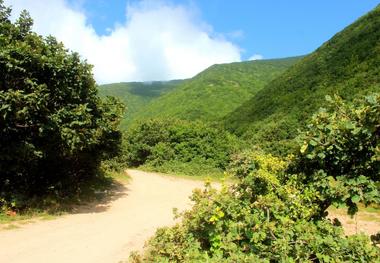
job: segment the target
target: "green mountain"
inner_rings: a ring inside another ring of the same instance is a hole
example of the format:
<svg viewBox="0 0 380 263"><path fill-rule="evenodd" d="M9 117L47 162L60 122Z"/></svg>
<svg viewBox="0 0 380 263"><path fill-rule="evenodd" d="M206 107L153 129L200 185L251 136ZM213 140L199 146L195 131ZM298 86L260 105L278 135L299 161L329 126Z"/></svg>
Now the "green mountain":
<svg viewBox="0 0 380 263"><path fill-rule="evenodd" d="M297 133L297 129L303 125L319 107L326 105L325 96L336 94L346 99L351 99L360 94L365 94L374 91L380 91L380 4L378 7L336 35L313 53L305 57L280 76L272 81L252 98L224 119L226 127L238 134L251 140L274 152L279 152L291 145L293 139Z"/></svg>
<svg viewBox="0 0 380 263"><path fill-rule="evenodd" d="M146 82L137 82L119 83L103 85L99 86L98 88L100 96L104 97L107 96L113 96L119 98L127 107L127 111L123 120L122 119L121 128L125 130L133 120L137 112L144 109L152 100L156 99L161 96L161 95L174 89L183 81L181 80L172 80L174 81L160 82L162 81Z"/></svg>
<svg viewBox="0 0 380 263"><path fill-rule="evenodd" d="M153 117L172 117L180 119L193 120L203 120L212 121L220 119L233 111L254 95L268 83L283 72L301 58L299 57L292 58L242 62L214 65L199 74L193 78L185 81L175 89L167 93L152 101L144 108L136 113L138 119L147 119Z"/></svg>

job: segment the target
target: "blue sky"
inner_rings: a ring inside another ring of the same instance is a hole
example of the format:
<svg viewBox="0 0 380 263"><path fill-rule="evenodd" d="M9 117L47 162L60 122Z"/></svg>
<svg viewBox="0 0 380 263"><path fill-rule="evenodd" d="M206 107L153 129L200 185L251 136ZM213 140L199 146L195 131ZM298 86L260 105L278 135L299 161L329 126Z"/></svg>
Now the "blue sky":
<svg viewBox="0 0 380 263"><path fill-rule="evenodd" d="M31 14L35 22L33 30L42 35L54 35L70 49L77 52L90 63L94 65L94 75L99 84L115 82L164 80L190 78L213 64L234 62L262 58L267 59L302 55L310 53L338 32L375 7L380 2L372 0L230 0L77 0L4 0L6 4L12 5L14 18L23 9L27 9Z"/></svg>
<svg viewBox="0 0 380 263"><path fill-rule="evenodd" d="M260 54L265 58L285 57L310 53L335 34L378 5L380 1L370 0L316 0L312 1L298 0L236 0L232 1L222 0L211 0L195 1L174 0L170 3L184 5L196 10L201 19L213 27L214 31L222 34L243 49L242 58L247 59L254 54ZM111 28L116 23L125 23L126 0L88 0L83 2L83 7L89 15L90 20L99 34L107 34L107 28ZM131 4L137 1L127 1Z"/></svg>

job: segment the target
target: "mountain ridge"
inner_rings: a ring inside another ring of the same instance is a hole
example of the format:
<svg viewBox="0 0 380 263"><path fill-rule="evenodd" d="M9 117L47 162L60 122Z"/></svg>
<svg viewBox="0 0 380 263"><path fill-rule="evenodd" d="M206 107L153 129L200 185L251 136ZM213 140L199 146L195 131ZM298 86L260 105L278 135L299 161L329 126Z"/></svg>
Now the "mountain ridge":
<svg viewBox="0 0 380 263"><path fill-rule="evenodd" d="M337 94L345 99L350 100L357 96L380 90L380 4L372 11L344 29L312 53L302 59L277 78L272 81L254 96L235 111L224 118L224 125L231 131L248 139L252 138L253 144L262 141L273 141L273 145L268 147L273 151L273 146L278 146L275 140L283 140L284 144L296 136L297 132L320 106L326 105L325 96Z"/></svg>
<svg viewBox="0 0 380 263"><path fill-rule="evenodd" d="M118 97L127 105L128 111L122 123L122 128L126 129L131 124L136 121L141 121L153 118L173 118L189 120L218 121L227 114L231 112L268 83L272 79L279 75L303 56L296 57L238 62L212 65L192 78L183 80L166 81L157 81L149 83L140 82L118 83L102 85L99 88L100 95L105 96L110 95ZM154 96L149 96L149 93L154 93ZM153 88L153 92L148 90Z"/></svg>

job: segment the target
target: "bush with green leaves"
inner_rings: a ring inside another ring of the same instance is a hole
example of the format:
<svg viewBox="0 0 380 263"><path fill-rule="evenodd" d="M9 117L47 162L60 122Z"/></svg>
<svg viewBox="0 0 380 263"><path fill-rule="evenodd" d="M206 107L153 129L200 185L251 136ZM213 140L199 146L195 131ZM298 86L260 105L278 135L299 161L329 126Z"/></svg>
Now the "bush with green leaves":
<svg viewBox="0 0 380 263"><path fill-rule="evenodd" d="M241 152L232 159L229 170L239 181L231 186L224 186L219 192L208 185L204 190L196 190L192 196L193 208L178 215L183 220L173 227L160 229L147 245L144 255L133 254L132 262L380 262L380 250L376 245L378 236L371 239L363 234L345 237L340 221L328 219L327 208L331 205L348 204L348 213L352 215L357 212L357 203L379 202L379 194L376 184L379 180L379 134L380 95L372 95L354 104L345 104L338 98L331 100L332 105L329 110L321 110L315 116L305 132L300 135L302 141L301 152L284 160L258 150Z"/></svg>
<svg viewBox="0 0 380 263"><path fill-rule="evenodd" d="M329 107L320 109L318 113L313 116L311 123L307 126L307 130L298 138L303 143L292 169L302 174L302 183L314 186L321 196L320 205L322 213L329 205L348 206L350 214L354 214L358 209L357 204L361 202L367 205L374 202L380 203L380 190L379 186L380 178L380 95L374 94L351 103L344 102L339 96L334 98L328 97Z"/></svg>
<svg viewBox="0 0 380 263"><path fill-rule="evenodd" d="M137 124L129 129L126 136L126 141L129 165L134 166L139 166L144 165L147 167L164 172L182 172L188 174L193 174L193 170L201 166L207 170L217 170L221 171L225 169L229 162L231 154L235 152L239 144L237 139L229 133L201 122L194 122L171 119L165 120L157 119L153 119Z"/></svg>
<svg viewBox="0 0 380 263"><path fill-rule="evenodd" d="M225 186L219 192L208 185L204 190L196 190L191 198L194 203L193 209L178 215L183 221L172 227L159 229L156 234L148 243L144 255L134 254L131 262L375 262L380 259L380 251L365 234L345 237L342 228L337 221L331 221L326 218L315 218L319 213L319 208L316 201L320 197L315 193L313 188L299 184L296 178L288 179L286 173L289 162L258 152L249 151L235 157L230 171L240 179L237 184L229 187Z"/></svg>
<svg viewBox="0 0 380 263"><path fill-rule="evenodd" d="M121 137L118 125L123 108L119 102L111 98L102 101L98 96L91 66L81 59L78 54L69 51L52 36L44 38L30 31L33 23L28 13L24 10L17 21L13 23L10 19L11 10L0 1L0 162L0 200L11 200L18 196L31 196L57 192L74 188L78 183L94 176L102 159L117 152Z"/></svg>

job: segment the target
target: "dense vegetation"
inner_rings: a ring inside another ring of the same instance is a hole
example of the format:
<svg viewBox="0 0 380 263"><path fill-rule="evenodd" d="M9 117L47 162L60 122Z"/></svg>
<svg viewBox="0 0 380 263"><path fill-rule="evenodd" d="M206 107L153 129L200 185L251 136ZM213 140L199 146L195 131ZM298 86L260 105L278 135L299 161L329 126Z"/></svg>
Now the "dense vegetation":
<svg viewBox="0 0 380 263"><path fill-rule="evenodd" d="M122 101L128 107L122 120L120 128L125 131L134 121L138 112L145 109L148 104L152 101L156 99L166 93L169 92L179 86L183 82L180 80L173 80L175 81L159 82L161 81L145 82L139 82L119 83L109 84L98 86L99 94L101 97L105 97L109 96L116 97Z"/></svg>
<svg viewBox="0 0 380 263"><path fill-rule="evenodd" d="M219 128L213 127L212 122L218 122L222 117L231 112L263 87L270 81L279 75L302 57L214 65L190 80L163 82L141 83L123 83L98 86L101 96L109 95L118 97L129 107L120 127L126 132L124 147L124 157L118 158L114 166L120 162L135 167L142 166L146 169L163 172L191 175L207 174L212 175L220 175L224 171L233 148L238 148L240 144L236 138ZM156 136L164 133L165 137L156 138L152 140L151 136ZM221 156L223 154L223 165L219 165ZM226 144L225 148L221 148L222 143ZM179 138L179 130L183 133ZM210 155L210 149L215 153ZM218 151L222 153L214 154Z"/></svg>
<svg viewBox="0 0 380 263"><path fill-rule="evenodd" d="M380 6L338 34L309 56L276 60L253 61L220 65L213 66L191 79L176 84L174 88L162 88L163 92L154 93L160 95L143 106L139 104L139 109L132 108L129 126L138 120L147 122L151 117L160 118L174 118L192 121L203 121L212 125L223 119L223 126L240 137L248 147L257 146L277 156L285 156L294 151L297 145L295 138L299 131L307 122L315 111L321 106L325 105L325 96L337 94L346 99L352 99L356 96L378 90L379 86L380 33ZM185 169L185 162L182 166L178 166L177 173ZM107 91L117 95L112 89L117 90L113 87ZM143 93L148 92L142 88ZM134 96L129 96L131 101Z"/></svg>
<svg viewBox="0 0 380 263"><path fill-rule="evenodd" d="M33 21L25 10L14 24L10 19L11 9L6 7L1 0L0 5L0 165L0 207L9 206L19 208L31 197L49 194L66 196L69 191L78 190L81 183L86 182L95 176L102 160L118 151L121 135L118 130L119 116L122 110L121 104L114 99L101 100L97 95L97 91L91 71L92 67L80 59L79 55L68 51L52 37L43 38L31 31Z"/></svg>
<svg viewBox="0 0 380 263"><path fill-rule="evenodd" d="M100 94L105 95L111 95L122 99L128 106L128 110L122 123L122 128L125 129L137 120L148 120L152 118L174 118L186 120L192 120L215 121L230 113L240 106L268 83L300 59L300 56L295 58L255 61L216 65L212 66L192 79L181 81L142 83L126 83L103 85L99 87Z"/></svg>
<svg viewBox="0 0 380 263"><path fill-rule="evenodd" d="M377 240L375 236L372 241L364 235L345 236L338 220L327 219L327 208L331 205L346 205L350 214L356 214L358 203L380 202L380 188L375 186L380 182L380 95L373 95L355 104L345 104L341 100L333 101L330 109L323 109L313 117L311 123L300 137L303 141L299 151L295 157L285 160L257 151L249 151L236 156L233 161L230 172L239 179L238 183L218 191L210 187L195 192L192 199L195 203L192 209L180 215L182 222L172 227L160 229L148 244L147 249L143 255L134 254L132 258L133 262L377 262L380 258L380 250L376 245Z"/></svg>
<svg viewBox="0 0 380 263"><path fill-rule="evenodd" d="M289 153L289 149L295 146L294 140L298 129L308 122L312 113L325 104L324 96L337 94L346 99L351 99L358 95L380 90L380 76L379 72L380 64L380 5L371 12L339 33L310 55L304 58L279 77L275 79L246 103L225 119L226 127L238 134L273 153L282 154Z"/></svg>
<svg viewBox="0 0 380 263"><path fill-rule="evenodd" d="M358 211L357 203L360 202L366 205L375 202L380 203L379 195L380 185L377 185L380 181L380 95L372 95L354 103L344 103L340 97L328 98L329 105L327 109L322 108L312 119L305 132L298 137L302 144L301 153L294 165L294 172L303 173L304 177L300 180L305 184L313 184L317 185L316 191L322 194L324 200L319 204L322 214L330 205L347 206L351 215Z"/></svg>
<svg viewBox="0 0 380 263"><path fill-rule="evenodd" d="M182 84L173 91L168 93L156 100L152 101L144 110L139 112L138 116L141 120L153 117L168 117L189 120L215 121L236 109L263 87L271 80L278 76L299 59L297 58L288 58L275 60L251 61L236 63L216 65L212 66L198 75Z"/></svg>
<svg viewBox="0 0 380 263"><path fill-rule="evenodd" d="M144 166L144 168L162 172L192 175L208 174L217 175L221 175L228 165L232 154L237 151L239 143L237 138L227 132L200 122L193 122L171 119L165 120L157 119L153 119L136 124L129 129L125 137L125 160L129 166Z"/></svg>
<svg viewBox="0 0 380 263"><path fill-rule="evenodd" d="M352 102L353 97L379 89L380 33L380 6L336 36L312 54L304 58L258 61L214 66L190 80L166 82L115 84L99 88L103 96L116 95L129 104L129 115L125 116L123 127L128 128L121 147L121 134L118 129L123 108L117 100L109 98L103 100L98 97L90 66L76 54L67 50L52 37L42 38L31 31L32 21L27 12L23 12L14 24L9 19L11 10L0 1L0 148L0 207L20 208L27 198L51 194L64 197L71 191L81 191L81 186L97 176L102 161L112 156L117 157L102 164L114 168L124 163L158 171L196 175L201 173L220 174L224 171L237 178L238 182L216 191L209 186L195 192L192 198L195 204L191 210L178 215L183 221L174 226L158 230L142 255L135 254L132 259L137 262L374 262L380 259L379 236L370 238L363 235L345 236L338 220L329 220L327 209L332 205L346 208L350 216L358 212L358 204L380 203L380 95L371 95ZM225 121L225 126L253 144L248 145L216 124L222 117ZM319 105L327 105L313 115ZM342 96L326 96L333 93L338 93Z"/></svg>
<svg viewBox="0 0 380 263"><path fill-rule="evenodd" d="M368 94L379 89L380 33L380 6L337 35L311 55L303 59L256 94L251 100L225 119L225 126L255 144L255 150L246 150L234 155L230 162L229 173L238 178L238 182L219 191L209 187L195 192L192 198L195 204L192 209L176 216L182 219L176 226L159 229L154 237L149 241L143 254L135 254L130 258L135 262L378 262L380 258L379 236L368 237L364 235L345 236L340 221L328 219L328 208L334 206L345 208L350 215L357 214L359 202L365 205L380 203L380 95L370 95L354 101L361 94ZM286 157L276 157L267 152L282 156L292 153ZM342 96L325 96L337 93ZM326 106L312 115L322 105ZM263 152L257 146L264 147ZM300 135L298 129L304 130Z"/></svg>

